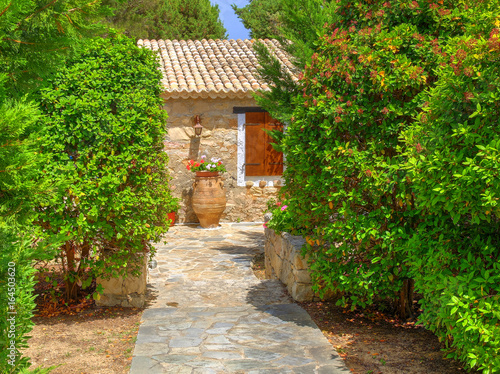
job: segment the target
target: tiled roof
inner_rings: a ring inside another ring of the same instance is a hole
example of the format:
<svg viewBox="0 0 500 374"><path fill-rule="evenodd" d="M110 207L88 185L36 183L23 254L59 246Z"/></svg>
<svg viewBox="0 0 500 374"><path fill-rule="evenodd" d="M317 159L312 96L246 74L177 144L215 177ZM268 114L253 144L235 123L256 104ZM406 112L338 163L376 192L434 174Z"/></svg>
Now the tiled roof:
<svg viewBox="0 0 500 374"><path fill-rule="evenodd" d="M258 63L253 47L255 40L153 40L138 40L139 46L158 51L163 78L164 96L170 98L243 97L251 96L252 92L260 90L269 90L269 86L260 80L257 71ZM267 39L260 39L281 62L283 67L292 74L295 69L285 53L281 50L278 41Z"/></svg>

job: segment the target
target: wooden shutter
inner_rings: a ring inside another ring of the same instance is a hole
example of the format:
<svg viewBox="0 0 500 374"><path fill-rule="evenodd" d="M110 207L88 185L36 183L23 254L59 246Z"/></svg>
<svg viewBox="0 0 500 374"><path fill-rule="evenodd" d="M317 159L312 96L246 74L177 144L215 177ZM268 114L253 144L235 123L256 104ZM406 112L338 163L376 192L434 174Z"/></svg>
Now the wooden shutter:
<svg viewBox="0 0 500 374"><path fill-rule="evenodd" d="M246 112L245 136L246 140L245 153L245 174L248 176L275 176L282 175L283 169L283 156L281 152L277 152L271 145L273 141L271 137L263 130L282 130L283 126L271 117L268 113L262 112Z"/></svg>
<svg viewBox="0 0 500 374"><path fill-rule="evenodd" d="M262 130L265 126L266 112L260 113L246 113L245 136L245 174L248 176L261 176L265 175L265 163L266 141L267 137L266 133Z"/></svg>
<svg viewBox="0 0 500 374"><path fill-rule="evenodd" d="M270 136L266 134L266 155L265 166L266 170L264 175L269 176L278 176L282 175L283 171L283 154L275 150L271 145L274 141ZM283 125L266 113L266 130L278 130L283 131Z"/></svg>

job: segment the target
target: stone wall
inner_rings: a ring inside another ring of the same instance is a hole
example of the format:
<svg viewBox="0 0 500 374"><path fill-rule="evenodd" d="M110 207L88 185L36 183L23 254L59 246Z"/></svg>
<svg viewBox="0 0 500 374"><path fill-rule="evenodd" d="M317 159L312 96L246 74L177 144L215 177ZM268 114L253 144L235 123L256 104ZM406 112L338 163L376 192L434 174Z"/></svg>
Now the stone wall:
<svg viewBox="0 0 500 374"><path fill-rule="evenodd" d="M320 300L319 296L315 294L312 288L312 284L307 259L302 257L301 250L306 241L300 236L293 236L287 233L277 234L271 229L265 228L265 270L266 278L273 279L278 279L287 286L288 292L294 300L301 302ZM329 294L323 298L326 299L332 298L333 294Z"/></svg>
<svg viewBox="0 0 500 374"><path fill-rule="evenodd" d="M171 185L174 196L182 198L181 204L177 217L177 223L193 223L198 221L191 206L194 176L192 172L186 170L186 166L189 160L199 160L202 155L221 158L227 169L227 173L223 174L226 192L227 205L221 221L226 222L248 222L263 221L263 212L266 208L267 201L272 197L276 196L279 187L269 187L265 183L253 182L247 182L247 186L237 186L238 128L238 119L237 114L233 114L233 107L253 107L257 106L253 98L234 99L226 98L209 99L211 98L189 99L179 98L175 99L167 99L164 107L169 116L168 123L168 135L165 141L165 148L169 156L169 167L172 178ZM202 135L198 137L194 135L194 119L195 115L200 115L203 128Z"/></svg>
<svg viewBox="0 0 500 374"><path fill-rule="evenodd" d="M140 273L137 277L130 274L126 278L122 277L106 279L97 278L97 284L103 286L103 293L96 302L96 306L111 306L134 307L142 308L144 306L145 302L147 286L147 277L148 273L147 262L148 256L146 255L141 260L141 268Z"/></svg>

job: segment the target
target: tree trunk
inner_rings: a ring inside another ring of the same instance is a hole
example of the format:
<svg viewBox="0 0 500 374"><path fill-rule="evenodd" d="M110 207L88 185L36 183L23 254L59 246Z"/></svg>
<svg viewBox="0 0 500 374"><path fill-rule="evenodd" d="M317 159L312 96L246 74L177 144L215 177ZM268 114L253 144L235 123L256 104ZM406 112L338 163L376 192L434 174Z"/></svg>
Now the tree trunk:
<svg viewBox="0 0 500 374"><path fill-rule="evenodd" d="M67 241L65 244L66 270L65 273L65 298L67 302L72 299L76 299L78 292L75 280L71 280L70 277L73 276L75 269L75 244L71 241Z"/></svg>
<svg viewBox="0 0 500 374"><path fill-rule="evenodd" d="M414 286L414 279L407 279L403 281L403 285L399 293L398 308L398 315L404 320L412 317L413 315L412 306L413 308Z"/></svg>
<svg viewBox="0 0 500 374"><path fill-rule="evenodd" d="M65 247L65 253L67 268L66 267L65 282L66 289L65 292L65 297L66 301L72 300L76 300L78 296L80 289L80 285L81 277L84 271L82 264L82 260L89 257L90 250L90 246L88 242L84 242L81 247L77 245L73 242L66 242ZM80 258L77 270L75 270L76 266L75 253L79 248ZM73 280L70 279L70 273L73 278Z"/></svg>

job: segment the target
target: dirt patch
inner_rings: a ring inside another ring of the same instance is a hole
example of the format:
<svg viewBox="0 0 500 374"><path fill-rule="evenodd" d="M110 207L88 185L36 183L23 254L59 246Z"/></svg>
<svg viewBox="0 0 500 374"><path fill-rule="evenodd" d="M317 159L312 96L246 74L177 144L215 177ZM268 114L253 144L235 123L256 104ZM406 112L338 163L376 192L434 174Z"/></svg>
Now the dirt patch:
<svg viewBox="0 0 500 374"><path fill-rule="evenodd" d="M115 374L128 373L142 313L141 309L132 309L109 308L98 310L85 310L76 315L60 315L56 317L35 317L34 321L36 325L32 332L29 347L25 352L26 356L30 357L33 367L59 365L52 373L57 374Z"/></svg>
<svg viewBox="0 0 500 374"><path fill-rule="evenodd" d="M357 374L454 374L467 372L459 362L443 358L442 345L434 334L413 322L402 322L392 316L376 310L365 310L358 312L352 312L338 306L333 302L324 302L299 303L308 313L340 355L351 372ZM264 255L260 255L253 259L252 268L259 279L265 279Z"/></svg>
<svg viewBox="0 0 500 374"><path fill-rule="evenodd" d="M67 302L62 298L61 294L64 289L61 275L56 267L52 267L49 273L39 274L38 283L35 289L37 308L36 315L33 319L35 326L30 335L29 347L23 354L31 359L32 367L49 367L55 365L60 365L50 373L59 374L115 374L128 373L130 366L143 309L114 307L108 308L97 308L92 299L87 297L92 293L95 287L90 288L81 294L80 299Z"/></svg>
<svg viewBox="0 0 500 374"><path fill-rule="evenodd" d="M441 349L442 345L434 334L413 322L404 323L390 316L375 310L365 310L361 312L351 312L337 306L332 302L299 303L309 314L343 359L348 367L355 374L450 374L465 373L466 371L460 363L444 358Z"/></svg>

